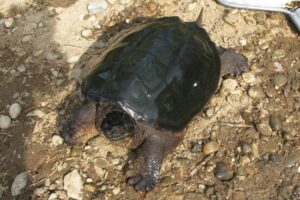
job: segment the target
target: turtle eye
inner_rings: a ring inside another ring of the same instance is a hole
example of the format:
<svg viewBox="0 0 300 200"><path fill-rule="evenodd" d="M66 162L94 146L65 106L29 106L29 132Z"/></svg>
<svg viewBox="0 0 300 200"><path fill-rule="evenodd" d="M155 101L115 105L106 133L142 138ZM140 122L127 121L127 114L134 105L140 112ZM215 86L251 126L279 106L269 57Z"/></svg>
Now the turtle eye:
<svg viewBox="0 0 300 200"><path fill-rule="evenodd" d="M114 141L123 139L128 136L132 135L134 131L134 122L132 118L126 113L118 111L113 111L109 113L108 113L103 120L101 125L101 129L105 136L106 137L110 140Z"/></svg>

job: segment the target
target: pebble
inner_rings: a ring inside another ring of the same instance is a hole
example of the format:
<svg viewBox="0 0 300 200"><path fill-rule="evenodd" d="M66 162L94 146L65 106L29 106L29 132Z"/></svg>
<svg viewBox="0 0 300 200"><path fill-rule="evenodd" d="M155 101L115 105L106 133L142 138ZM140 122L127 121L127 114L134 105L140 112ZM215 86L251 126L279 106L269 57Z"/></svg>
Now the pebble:
<svg viewBox="0 0 300 200"><path fill-rule="evenodd" d="M25 43L26 43L32 40L32 36L30 35L25 35L27 36L23 37L22 42Z"/></svg>
<svg viewBox="0 0 300 200"><path fill-rule="evenodd" d="M64 144L63 143L63 138L58 135L54 135L52 138L52 145L57 146Z"/></svg>
<svg viewBox="0 0 300 200"><path fill-rule="evenodd" d="M271 161L278 165L278 163L279 165L281 160L280 157L278 155L271 154L269 158Z"/></svg>
<svg viewBox="0 0 300 200"><path fill-rule="evenodd" d="M83 198L83 183L80 175L76 169L64 176L64 190L68 191L67 192L68 197L78 200L84 199Z"/></svg>
<svg viewBox="0 0 300 200"><path fill-rule="evenodd" d="M47 188L45 187L38 187L40 188L36 188L34 191L34 195L41 197L47 190Z"/></svg>
<svg viewBox="0 0 300 200"><path fill-rule="evenodd" d="M279 117L275 116L271 116L269 120L269 124L273 131L279 131L281 129L282 125L280 120Z"/></svg>
<svg viewBox="0 0 300 200"><path fill-rule="evenodd" d="M279 87L280 87L284 86L287 82L287 78L284 74L278 73L279 74L275 74L272 79L273 84Z"/></svg>
<svg viewBox="0 0 300 200"><path fill-rule="evenodd" d="M232 179L234 175L233 171L226 166L223 162L218 162L215 169L215 175L219 180L224 181L228 181Z"/></svg>
<svg viewBox="0 0 300 200"><path fill-rule="evenodd" d="M251 86L248 91L248 94L251 98L256 99L260 99L265 98L265 94L263 90L260 86Z"/></svg>
<svg viewBox="0 0 300 200"><path fill-rule="evenodd" d="M284 58L285 56L285 51L282 49L278 49L274 51L272 55L272 58L275 60L280 60Z"/></svg>
<svg viewBox="0 0 300 200"><path fill-rule="evenodd" d="M33 55L34 57L38 57L44 53L44 50L38 50L34 52Z"/></svg>
<svg viewBox="0 0 300 200"><path fill-rule="evenodd" d="M92 193L96 191L96 186L94 184L90 183L86 183L85 185L84 183L84 187L85 191Z"/></svg>
<svg viewBox="0 0 300 200"><path fill-rule="evenodd" d="M114 195L120 194L119 193L121 189L118 187L116 188L114 188L112 192L113 192Z"/></svg>
<svg viewBox="0 0 300 200"><path fill-rule="evenodd" d="M42 110L38 109L36 110L35 110L27 114L28 117L37 117L42 118L46 115L45 114Z"/></svg>
<svg viewBox="0 0 300 200"><path fill-rule="evenodd" d="M22 111L22 108L20 104L19 103L15 103L11 105L9 109L9 116L13 119L15 119L19 117Z"/></svg>
<svg viewBox="0 0 300 200"><path fill-rule="evenodd" d="M218 151L219 151L220 148L217 142L213 141L206 143L203 148L203 153L207 155L214 153Z"/></svg>
<svg viewBox="0 0 300 200"><path fill-rule="evenodd" d="M35 23L27 23L23 30L23 33L26 34L33 34L38 25Z"/></svg>
<svg viewBox="0 0 300 200"><path fill-rule="evenodd" d="M252 149L251 145L245 142L243 142L241 146L242 148L242 152L245 154L247 154L251 152L252 150Z"/></svg>
<svg viewBox="0 0 300 200"><path fill-rule="evenodd" d="M59 196L55 193L51 193L49 196L48 200L56 200L58 197Z"/></svg>
<svg viewBox="0 0 300 200"><path fill-rule="evenodd" d="M257 124L256 127L257 131L259 132L264 136L271 136L272 134L272 130L269 125L264 123L259 123L261 124Z"/></svg>
<svg viewBox="0 0 300 200"><path fill-rule="evenodd" d="M4 22L5 27L7 28L11 28L13 26L14 20L11 16L10 18L6 19Z"/></svg>
<svg viewBox="0 0 300 200"><path fill-rule="evenodd" d="M93 3L89 3L87 7L88 11L91 13L95 13L102 12L107 9L108 5L108 3L104 0L98 0L97 2Z"/></svg>
<svg viewBox="0 0 300 200"><path fill-rule="evenodd" d="M222 85L223 87L222 86L222 91L226 93L232 93L238 85L237 81L233 79L227 79L223 81Z"/></svg>
<svg viewBox="0 0 300 200"><path fill-rule="evenodd" d="M92 37L93 33L94 32L90 29L84 29L84 31L83 29L81 33L82 37L87 38L88 38Z"/></svg>
<svg viewBox="0 0 300 200"><path fill-rule="evenodd" d="M187 6L187 10L190 11L194 10L196 7L198 3L196 2L192 2L194 3L191 3Z"/></svg>
<svg viewBox="0 0 300 200"><path fill-rule="evenodd" d="M26 70L25 66L22 64L18 66L17 69L19 72L25 72Z"/></svg>
<svg viewBox="0 0 300 200"><path fill-rule="evenodd" d="M242 77L245 82L249 84L251 84L255 83L256 79L255 75L251 72L246 72L242 74Z"/></svg>
<svg viewBox="0 0 300 200"><path fill-rule="evenodd" d="M67 59L67 63L72 64L77 63L79 60L81 56L82 55L76 55L74 56L73 56Z"/></svg>
<svg viewBox="0 0 300 200"><path fill-rule="evenodd" d="M48 178L45 180L45 184L43 184L47 187L49 187L51 185L51 181L50 178Z"/></svg>
<svg viewBox="0 0 300 200"><path fill-rule="evenodd" d="M201 152L201 151L203 147L203 141L196 141L198 142L194 142L192 145L191 150L192 153L196 153Z"/></svg>
<svg viewBox="0 0 300 200"><path fill-rule="evenodd" d="M11 118L9 116L5 115L0 115L0 128L5 129L6 129L10 126L11 122Z"/></svg>
<svg viewBox="0 0 300 200"><path fill-rule="evenodd" d="M22 190L23 189L24 189L27 184L28 180L28 174L27 172L23 172L19 174L15 177L15 178L12 184L11 188L11 192L12 196L17 196L21 194Z"/></svg>

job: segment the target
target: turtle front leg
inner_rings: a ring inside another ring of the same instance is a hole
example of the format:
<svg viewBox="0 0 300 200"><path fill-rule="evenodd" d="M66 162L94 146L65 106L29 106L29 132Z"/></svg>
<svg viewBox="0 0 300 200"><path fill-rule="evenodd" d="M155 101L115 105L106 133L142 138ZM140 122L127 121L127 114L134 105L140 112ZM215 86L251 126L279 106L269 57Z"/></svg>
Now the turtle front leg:
<svg viewBox="0 0 300 200"><path fill-rule="evenodd" d="M175 148L183 138L183 132L174 133L166 132L161 132L153 129L152 131L146 133L145 138L142 144L136 149L137 153L137 157L134 164L133 170L129 170L126 172L127 180L128 184L133 186L137 191L146 192L152 190L159 181L160 175L160 171L161 165L165 156Z"/></svg>
<svg viewBox="0 0 300 200"><path fill-rule="evenodd" d="M64 139L66 143L73 145L83 144L84 143L94 135L98 132L97 131L95 127L96 111L96 102L92 101L89 101L84 104L78 109L74 111L71 115L62 125L61 134Z"/></svg>
<svg viewBox="0 0 300 200"><path fill-rule="evenodd" d="M230 74L239 75L249 69L249 66L247 62L247 58L245 56L233 49L226 49L219 47L218 49L221 61L221 76L225 76Z"/></svg>

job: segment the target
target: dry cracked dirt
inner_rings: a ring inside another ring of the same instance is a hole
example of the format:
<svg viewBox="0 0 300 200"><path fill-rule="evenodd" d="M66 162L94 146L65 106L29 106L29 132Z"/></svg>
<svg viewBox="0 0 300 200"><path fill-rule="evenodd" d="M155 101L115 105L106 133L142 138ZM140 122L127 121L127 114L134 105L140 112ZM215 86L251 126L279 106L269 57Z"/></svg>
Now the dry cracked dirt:
<svg viewBox="0 0 300 200"><path fill-rule="evenodd" d="M292 23L283 14L226 8L211 0L66 0L1 0L0 9L0 199L6 200L15 199L62 199L136 199L140 198L151 199L193 200L200 199L218 200L229 199L237 200L300 199L300 38ZM195 21L202 7L204 11L202 24L216 44L228 48L236 48L248 58L250 70L237 77L227 77L222 80L218 91L202 113L197 114L185 130L187 134L177 149L166 158L162 166L160 184L145 197L126 184L122 170L128 159L128 149L121 144L109 142L103 136L95 137L84 146L73 148L65 144L59 134L59 124L72 110L80 105L82 98L79 85L86 72L99 61L103 52L110 46L112 39L123 31L137 24L164 16L178 16L184 21Z"/></svg>

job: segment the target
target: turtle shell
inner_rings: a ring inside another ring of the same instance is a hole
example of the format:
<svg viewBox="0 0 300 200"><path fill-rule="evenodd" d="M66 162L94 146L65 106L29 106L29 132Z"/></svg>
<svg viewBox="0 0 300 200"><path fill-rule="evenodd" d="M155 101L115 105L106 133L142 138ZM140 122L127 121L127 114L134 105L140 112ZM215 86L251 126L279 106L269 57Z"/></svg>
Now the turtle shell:
<svg viewBox="0 0 300 200"><path fill-rule="evenodd" d="M215 45L210 39L208 35L204 29L199 27L194 23L187 23L183 22L177 17L166 17L136 28L117 41L108 52L100 63L96 65L94 70L84 79L82 86L82 91L84 95L97 101L109 101L118 102L126 112L136 119L142 120L153 125L170 130L181 130L192 119L194 115L202 109L216 90L220 76L220 59Z"/></svg>

